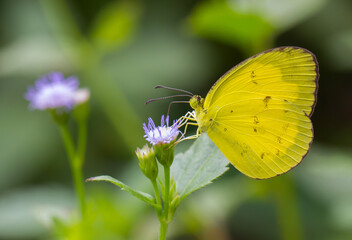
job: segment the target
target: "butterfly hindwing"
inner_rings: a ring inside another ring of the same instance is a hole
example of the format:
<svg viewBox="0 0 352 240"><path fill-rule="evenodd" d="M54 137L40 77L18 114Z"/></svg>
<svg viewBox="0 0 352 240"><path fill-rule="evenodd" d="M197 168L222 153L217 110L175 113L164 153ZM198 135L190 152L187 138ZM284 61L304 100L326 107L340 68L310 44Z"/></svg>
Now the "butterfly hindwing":
<svg viewBox="0 0 352 240"><path fill-rule="evenodd" d="M238 94L236 98L221 107L213 107L215 112L211 113L213 120L212 125L208 127L207 134L219 148L231 163L241 172L253 178L262 179L273 177L284 173L299 164L308 151L313 137L313 133L312 124L308 116L299 108L293 104L285 100L269 96L264 97L260 94L252 94L245 93Z"/></svg>

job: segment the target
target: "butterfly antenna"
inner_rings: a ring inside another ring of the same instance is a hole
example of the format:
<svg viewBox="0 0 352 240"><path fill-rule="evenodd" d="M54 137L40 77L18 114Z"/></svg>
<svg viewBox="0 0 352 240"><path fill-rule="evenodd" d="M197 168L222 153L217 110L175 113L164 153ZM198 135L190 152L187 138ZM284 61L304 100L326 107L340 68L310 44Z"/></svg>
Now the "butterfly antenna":
<svg viewBox="0 0 352 240"><path fill-rule="evenodd" d="M158 85L154 87L156 89L161 88L171 90L182 92L186 93L190 96L192 96L190 97L194 96L194 94L188 91L181 89L174 88L161 85Z"/></svg>
<svg viewBox="0 0 352 240"><path fill-rule="evenodd" d="M150 104L148 103L161 100L177 97L191 97L193 96L186 94L188 95L184 94L179 94L181 95L175 95L163 97L151 99L145 102L145 104ZM188 101L187 102L188 104Z"/></svg>

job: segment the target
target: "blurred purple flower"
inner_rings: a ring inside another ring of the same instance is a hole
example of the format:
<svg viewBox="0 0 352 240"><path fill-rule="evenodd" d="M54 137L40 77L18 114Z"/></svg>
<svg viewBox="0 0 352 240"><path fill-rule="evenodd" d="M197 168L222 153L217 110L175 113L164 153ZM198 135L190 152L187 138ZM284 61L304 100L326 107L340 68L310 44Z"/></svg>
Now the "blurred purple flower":
<svg viewBox="0 0 352 240"><path fill-rule="evenodd" d="M77 78L72 76L65 79L62 73L57 72L53 72L43 76L35 82L35 86L30 87L25 95L26 100L30 101L30 107L33 109L43 110L50 109L56 109L61 108L67 110L71 110L77 103L77 93L81 92L79 88L78 90L79 82Z"/></svg>
<svg viewBox="0 0 352 240"><path fill-rule="evenodd" d="M174 120L173 126L169 126L169 116L167 116L165 120L164 116L163 114L161 118L161 122L160 126L156 127L152 119L150 117L148 120L148 128L145 123L143 123L143 127L145 132L144 136L148 142L149 142L153 145L162 144L168 144L175 140L177 137L180 131L178 130L178 126Z"/></svg>

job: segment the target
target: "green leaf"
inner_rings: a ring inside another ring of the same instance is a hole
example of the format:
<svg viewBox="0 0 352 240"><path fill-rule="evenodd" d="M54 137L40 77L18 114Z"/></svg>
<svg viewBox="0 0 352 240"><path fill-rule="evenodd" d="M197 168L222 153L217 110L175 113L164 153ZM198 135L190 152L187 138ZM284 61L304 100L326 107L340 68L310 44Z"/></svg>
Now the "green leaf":
<svg viewBox="0 0 352 240"><path fill-rule="evenodd" d="M272 47L273 40L281 33L310 17L324 6L326 0L313 0L309 1L303 0L288 1L276 0L235 0L219 1L210 0L203 1L196 5L190 17L190 25L196 33L202 36L224 42L240 48L245 54L250 55Z"/></svg>
<svg viewBox="0 0 352 240"><path fill-rule="evenodd" d="M133 189L127 185L120 181L110 176L104 175L103 176L99 176L90 178L86 180L87 182L90 181L106 181L118 186L122 189L121 190L125 191L145 202L155 207L156 205L154 197L146 193L136 190Z"/></svg>
<svg viewBox="0 0 352 240"><path fill-rule="evenodd" d="M177 191L182 200L192 192L211 183L216 178L222 175L228 168L227 166L229 162L221 152L205 133L199 137L191 147L184 153L177 154L171 167L171 172L176 181L176 185Z"/></svg>
<svg viewBox="0 0 352 240"><path fill-rule="evenodd" d="M271 46L272 38L274 34L274 27L267 21L259 15L249 12L241 12L234 8L226 1L206 1L198 4L190 17L190 24L194 31L201 36L224 42L241 48L243 52L249 55L253 55L255 53L263 50Z"/></svg>
<svg viewBox="0 0 352 240"><path fill-rule="evenodd" d="M136 29L138 22L139 10L139 6L132 1L113 1L112 3L108 4L100 11L91 31L91 37L94 43L102 50L108 51L115 48L125 44L129 41L133 34Z"/></svg>
<svg viewBox="0 0 352 240"><path fill-rule="evenodd" d="M277 0L250 0L246 1L240 0L228 0L230 6L240 12L245 13L251 13L259 16L264 19L281 32L293 27L306 19L310 17L317 12L324 6L327 1L325 0L312 0L308 1L304 0L287 1Z"/></svg>

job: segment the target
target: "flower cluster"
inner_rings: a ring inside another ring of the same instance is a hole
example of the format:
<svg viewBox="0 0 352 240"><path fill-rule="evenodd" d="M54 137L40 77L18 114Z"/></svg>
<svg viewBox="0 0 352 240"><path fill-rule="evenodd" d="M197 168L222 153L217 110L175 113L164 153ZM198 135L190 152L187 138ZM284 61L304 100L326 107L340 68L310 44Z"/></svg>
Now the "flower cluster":
<svg viewBox="0 0 352 240"><path fill-rule="evenodd" d="M53 72L43 76L35 82L35 86L30 87L26 93L25 97L30 103L30 107L33 109L43 110L52 109L63 109L68 111L75 107L75 106L87 101L90 94L88 89L78 89L79 82L76 78L72 76L65 79L62 73L57 72Z"/></svg>
<svg viewBox="0 0 352 240"><path fill-rule="evenodd" d="M165 144L169 144L176 139L180 131L178 130L178 126L176 122L174 122L172 126L169 126L169 115L165 118L163 114L161 118L161 122L160 126L156 127L152 119L150 117L148 120L148 128L144 122L143 126L145 133L144 137L145 137L147 141L151 143L152 145Z"/></svg>

